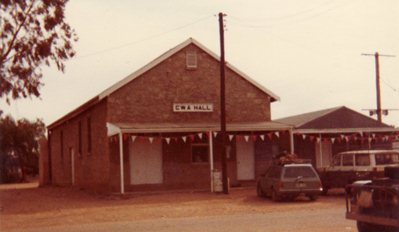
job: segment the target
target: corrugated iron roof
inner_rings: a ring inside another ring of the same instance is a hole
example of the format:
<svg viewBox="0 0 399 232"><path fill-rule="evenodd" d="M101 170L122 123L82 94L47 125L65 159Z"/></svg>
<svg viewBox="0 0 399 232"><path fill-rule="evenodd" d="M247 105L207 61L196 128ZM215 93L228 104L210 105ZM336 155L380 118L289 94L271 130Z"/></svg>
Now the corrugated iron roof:
<svg viewBox="0 0 399 232"><path fill-rule="evenodd" d="M196 132L216 131L220 131L220 123L110 123L120 129L124 133L163 133ZM266 121L262 122L235 123L227 123L226 127L226 131L235 132L245 132L252 131L250 132L261 131L278 131L287 130L291 129L291 126L277 122L273 121Z"/></svg>

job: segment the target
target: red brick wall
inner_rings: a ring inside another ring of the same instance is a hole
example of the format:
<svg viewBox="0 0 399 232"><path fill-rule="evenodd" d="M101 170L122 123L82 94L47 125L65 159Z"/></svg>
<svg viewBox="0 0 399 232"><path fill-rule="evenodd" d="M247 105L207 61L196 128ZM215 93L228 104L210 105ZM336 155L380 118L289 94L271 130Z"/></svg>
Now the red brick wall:
<svg viewBox="0 0 399 232"><path fill-rule="evenodd" d="M120 191L119 143L116 137L113 142L107 136L106 122L123 123L210 123L219 122L220 112L220 93L219 62L194 45L190 45L110 95L105 100L52 130L51 135L51 149L52 177L53 183L61 185L71 185L71 162L69 152L70 147L75 150L75 182L77 186L97 191ZM267 95L231 70L226 69L226 114L228 122L254 122L270 120L270 101ZM193 164L191 160L190 143L176 145L163 143L163 166L164 184L159 188L209 188L209 164ZM213 103L214 111L210 113L174 113L172 107L174 103ZM128 190L150 189L155 186L129 186L130 180L130 174L128 148L126 139L124 139L124 167L125 183ZM194 51L198 54L198 68L194 70L187 70L185 66L186 51ZM234 144L232 150L232 157L229 163L229 177L233 182L237 178ZM89 155L87 151L87 117L91 117L92 131L92 150ZM82 154L78 157L78 126L80 120L82 125ZM219 148L215 141L215 168L220 168ZM64 140L63 158L60 151L60 135L62 129Z"/></svg>
<svg viewBox="0 0 399 232"><path fill-rule="evenodd" d="M163 162L164 180L165 184L172 187L201 188L205 188L209 187L210 173L210 168L209 162L205 163L193 163L192 161L191 150L192 142L188 140L185 144L182 140L172 141L168 145L165 141L163 144ZM201 143L209 145L205 136L204 137L201 142Z"/></svg>
<svg viewBox="0 0 399 232"><path fill-rule="evenodd" d="M190 45L152 69L142 75L115 92L108 97L109 112L108 116L109 122L138 123L194 123L219 122L220 116L220 99L219 95L220 89L219 62L194 45ZM267 95L231 70L226 69L226 100L227 122L252 122L270 120L270 101ZM176 188L208 188L210 180L210 169L209 164L195 164L191 162L191 147L189 143L173 144L168 145L164 141L163 148L163 165L164 185L159 187ZM172 107L174 103L212 103L215 111L211 113L174 113ZM115 189L120 189L119 150L116 145L111 152L111 182ZM199 67L195 70L187 70L185 65L186 59L185 52L194 50L197 54ZM232 183L236 181L237 177L235 154L235 146L233 146L232 158L229 162L229 176ZM130 183L129 155L125 152L128 150L125 144L124 164L125 172L125 183ZM219 146L215 140L215 168L220 168ZM150 186L129 186L128 190L145 189L152 188Z"/></svg>
<svg viewBox="0 0 399 232"><path fill-rule="evenodd" d="M70 149L73 149L75 154L75 186L86 188L95 191L107 191L109 182L109 158L107 138L106 119L106 102L103 101L74 118L58 126L52 130L50 135L51 139L50 145L51 155L52 183L58 185L72 185L72 174ZM91 124L91 139L92 141L91 152L88 151L88 118L90 118ZM79 122L81 122L82 131L81 134L82 141L81 154L79 154ZM63 150L61 153L61 130L63 134Z"/></svg>
<svg viewBox="0 0 399 232"><path fill-rule="evenodd" d="M109 122L139 123L176 122L219 122L219 117L220 101L219 95L220 89L219 62L195 46L192 44L134 80L109 96ZM226 70L226 112L228 122L253 121L261 121L270 120L270 102L267 95L232 71ZM172 110L173 103L213 103L214 107L214 112L210 113L174 113ZM188 50L196 50L198 59L198 68L195 70L187 70L185 66L185 55Z"/></svg>

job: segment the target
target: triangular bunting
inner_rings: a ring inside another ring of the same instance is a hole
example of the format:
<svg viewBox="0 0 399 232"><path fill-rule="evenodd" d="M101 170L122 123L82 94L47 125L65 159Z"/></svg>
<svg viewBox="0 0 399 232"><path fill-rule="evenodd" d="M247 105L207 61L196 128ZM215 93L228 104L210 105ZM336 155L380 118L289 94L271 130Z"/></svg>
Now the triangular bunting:
<svg viewBox="0 0 399 232"><path fill-rule="evenodd" d="M249 136L247 135L245 135L244 138L247 143L249 140Z"/></svg>
<svg viewBox="0 0 399 232"><path fill-rule="evenodd" d="M182 140L183 140L185 144L187 140L187 136L182 136Z"/></svg>
<svg viewBox="0 0 399 232"><path fill-rule="evenodd" d="M234 135L229 135L229 139L231 142L234 137Z"/></svg>
<svg viewBox="0 0 399 232"><path fill-rule="evenodd" d="M168 138L165 138L165 142L166 140L167 144L170 144L170 140L172 139Z"/></svg>
<svg viewBox="0 0 399 232"><path fill-rule="evenodd" d="M203 133L198 133L198 136L201 140L203 136Z"/></svg>
<svg viewBox="0 0 399 232"><path fill-rule="evenodd" d="M271 141L273 137L273 133L268 133L267 136L268 136Z"/></svg>
<svg viewBox="0 0 399 232"><path fill-rule="evenodd" d="M280 136L280 134L277 130L274 134L279 138Z"/></svg>
<svg viewBox="0 0 399 232"><path fill-rule="evenodd" d="M265 140L265 136L264 135L260 135L261 140L264 141Z"/></svg>
<svg viewBox="0 0 399 232"><path fill-rule="evenodd" d="M149 138L150 143L153 143L154 139L153 137L149 137L148 140Z"/></svg>
<svg viewBox="0 0 399 232"><path fill-rule="evenodd" d="M214 131L213 133L213 137L216 138L218 133L219 132Z"/></svg>
<svg viewBox="0 0 399 232"><path fill-rule="evenodd" d="M133 143L136 139L136 136L134 135L132 137L131 135L131 140Z"/></svg>

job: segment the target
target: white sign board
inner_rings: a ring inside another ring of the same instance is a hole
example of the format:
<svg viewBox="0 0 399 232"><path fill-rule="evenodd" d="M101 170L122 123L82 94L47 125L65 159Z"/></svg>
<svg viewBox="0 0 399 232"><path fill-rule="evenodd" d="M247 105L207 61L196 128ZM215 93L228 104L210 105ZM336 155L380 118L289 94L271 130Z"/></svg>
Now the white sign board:
<svg viewBox="0 0 399 232"><path fill-rule="evenodd" d="M209 103L177 103L173 104L173 112L213 112L213 104Z"/></svg>

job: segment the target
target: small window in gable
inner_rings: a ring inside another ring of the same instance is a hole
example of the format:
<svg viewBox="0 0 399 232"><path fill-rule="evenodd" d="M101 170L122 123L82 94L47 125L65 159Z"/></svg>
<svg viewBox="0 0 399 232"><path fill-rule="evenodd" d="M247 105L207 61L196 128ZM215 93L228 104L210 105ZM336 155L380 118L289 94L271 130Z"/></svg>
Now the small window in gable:
<svg viewBox="0 0 399 232"><path fill-rule="evenodd" d="M186 54L186 68L191 70L196 69L197 69L197 55L195 51L188 51Z"/></svg>

